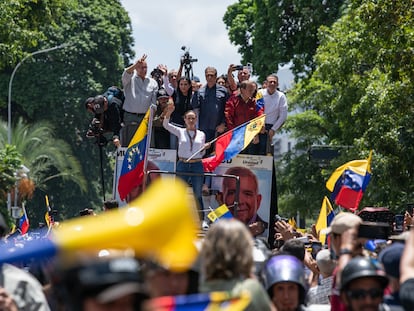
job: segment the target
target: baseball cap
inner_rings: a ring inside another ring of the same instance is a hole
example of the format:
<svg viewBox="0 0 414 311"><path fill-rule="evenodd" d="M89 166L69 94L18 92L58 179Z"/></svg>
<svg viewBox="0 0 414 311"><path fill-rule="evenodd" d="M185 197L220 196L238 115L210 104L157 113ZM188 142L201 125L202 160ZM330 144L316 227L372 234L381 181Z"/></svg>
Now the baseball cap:
<svg viewBox="0 0 414 311"><path fill-rule="evenodd" d="M200 81L199 77L195 76L194 75L192 80L196 82L200 82Z"/></svg>
<svg viewBox="0 0 414 311"><path fill-rule="evenodd" d="M336 266L336 262L331 258L331 254L329 249L323 249L318 252L316 256L316 262L318 267L321 272L325 274L332 275L333 272Z"/></svg>
<svg viewBox="0 0 414 311"><path fill-rule="evenodd" d="M347 212L341 212L335 216L329 227L321 230L321 234L328 234L330 233L341 234L347 230L356 226L357 226L362 223L362 219L358 216L354 214Z"/></svg>
<svg viewBox="0 0 414 311"><path fill-rule="evenodd" d="M157 98L169 98L169 96L166 91L166 90L162 88L158 90L157 94Z"/></svg>
<svg viewBox="0 0 414 311"><path fill-rule="evenodd" d="M394 242L389 246L383 249L380 253L378 258L379 262L383 265L386 274L398 279L400 276L400 262L403 252L404 248L404 244L399 242Z"/></svg>

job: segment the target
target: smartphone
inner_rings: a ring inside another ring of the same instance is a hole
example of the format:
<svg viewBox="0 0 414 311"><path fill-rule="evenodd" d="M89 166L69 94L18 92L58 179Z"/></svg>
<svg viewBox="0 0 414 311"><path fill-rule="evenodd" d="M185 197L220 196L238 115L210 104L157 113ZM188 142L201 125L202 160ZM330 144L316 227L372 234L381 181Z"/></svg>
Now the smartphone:
<svg viewBox="0 0 414 311"><path fill-rule="evenodd" d="M388 239L391 234L391 227L389 223L377 222L363 222L359 227L358 233L358 237L360 238L373 239Z"/></svg>
<svg viewBox="0 0 414 311"><path fill-rule="evenodd" d="M395 215L395 232L397 232L401 233L403 231L404 223L404 215L398 214L399 215Z"/></svg>
<svg viewBox="0 0 414 311"><path fill-rule="evenodd" d="M316 259L316 256L318 252L322 249L322 243L320 242L312 242L311 245L311 252L313 259Z"/></svg>
<svg viewBox="0 0 414 311"><path fill-rule="evenodd" d="M234 70L243 70L244 66L242 65L236 65L235 67L234 65Z"/></svg>

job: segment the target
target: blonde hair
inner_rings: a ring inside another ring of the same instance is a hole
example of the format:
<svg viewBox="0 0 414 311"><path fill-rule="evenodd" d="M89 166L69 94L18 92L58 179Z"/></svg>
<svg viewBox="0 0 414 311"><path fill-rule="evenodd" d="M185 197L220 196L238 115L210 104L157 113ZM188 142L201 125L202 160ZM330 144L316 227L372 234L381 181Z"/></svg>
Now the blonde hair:
<svg viewBox="0 0 414 311"><path fill-rule="evenodd" d="M222 219L212 225L209 229L205 237L201 251L202 265L202 270L205 280L230 279L241 278L247 278L251 274L253 267L253 239L245 224L235 219Z"/></svg>

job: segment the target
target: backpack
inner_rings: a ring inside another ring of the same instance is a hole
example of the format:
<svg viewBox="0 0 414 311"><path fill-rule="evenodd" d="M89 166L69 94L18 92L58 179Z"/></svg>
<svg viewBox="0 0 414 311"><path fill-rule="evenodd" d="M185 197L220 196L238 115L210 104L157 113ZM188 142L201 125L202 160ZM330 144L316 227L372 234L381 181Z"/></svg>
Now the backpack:
<svg viewBox="0 0 414 311"><path fill-rule="evenodd" d="M105 92L103 95L107 98L109 104L115 103L118 107L120 112L121 118L121 123L123 120L123 106L125 98L123 90L116 86L110 86Z"/></svg>

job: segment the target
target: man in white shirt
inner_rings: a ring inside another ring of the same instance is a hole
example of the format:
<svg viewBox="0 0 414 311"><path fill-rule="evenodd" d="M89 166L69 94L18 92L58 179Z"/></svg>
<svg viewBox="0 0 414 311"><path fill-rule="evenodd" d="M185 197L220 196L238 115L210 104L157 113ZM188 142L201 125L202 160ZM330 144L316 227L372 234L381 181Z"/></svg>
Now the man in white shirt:
<svg viewBox="0 0 414 311"><path fill-rule="evenodd" d="M264 133L259 134L260 155L265 155L269 153L274 153L269 148L272 143L272 139L275 134L282 126L286 120L287 116L288 108L287 101L286 97L284 93L278 90L278 78L276 74L270 74L266 80L267 88L257 91L263 96L264 102L264 111L266 115L265 124L265 129Z"/></svg>
<svg viewBox="0 0 414 311"><path fill-rule="evenodd" d="M146 76L148 67L146 60L147 56L144 54L136 63L126 68L122 75L122 82L124 91L125 99L123 106L124 112L124 125L123 132L121 136L122 146L128 146L129 143L151 104L156 105L158 87L158 83L152 78Z"/></svg>

